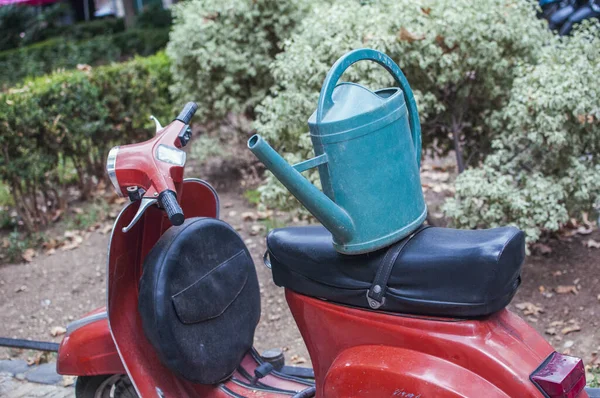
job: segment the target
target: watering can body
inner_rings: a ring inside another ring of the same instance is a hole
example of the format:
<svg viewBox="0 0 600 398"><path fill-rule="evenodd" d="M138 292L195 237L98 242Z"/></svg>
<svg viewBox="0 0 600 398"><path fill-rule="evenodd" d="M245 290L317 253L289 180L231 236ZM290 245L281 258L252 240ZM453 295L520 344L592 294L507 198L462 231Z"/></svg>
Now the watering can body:
<svg viewBox="0 0 600 398"><path fill-rule="evenodd" d="M420 129L415 101L407 81L397 65L387 56L375 50L361 49L348 53L336 62L325 79L317 109L308 121L312 141L316 157L291 167L273 150L260 138L250 140L249 147L290 191L333 234L333 244L337 251L346 254L359 254L373 251L389 245L409 235L423 223L427 213L420 182L419 169L421 144ZM343 73L349 66L361 60L372 60L385 67L394 77L400 88L387 88L373 92L362 86L352 83L336 84ZM318 167L323 193L315 188L299 173L313 167Z"/></svg>

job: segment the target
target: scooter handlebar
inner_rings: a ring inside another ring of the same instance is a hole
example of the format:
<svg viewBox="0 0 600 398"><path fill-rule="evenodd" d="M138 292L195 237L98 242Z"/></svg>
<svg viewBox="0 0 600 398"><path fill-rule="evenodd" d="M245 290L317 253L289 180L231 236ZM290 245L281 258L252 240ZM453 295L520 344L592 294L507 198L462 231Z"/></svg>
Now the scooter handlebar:
<svg viewBox="0 0 600 398"><path fill-rule="evenodd" d="M196 111L198 108L197 104L193 102L188 102L180 113L177 117L176 120L182 121L185 125L189 124Z"/></svg>
<svg viewBox="0 0 600 398"><path fill-rule="evenodd" d="M182 209L179 204L177 200L175 192L169 190L165 190L159 195L158 200L159 203L166 211L170 221L174 226L180 226L184 221L184 215Z"/></svg>

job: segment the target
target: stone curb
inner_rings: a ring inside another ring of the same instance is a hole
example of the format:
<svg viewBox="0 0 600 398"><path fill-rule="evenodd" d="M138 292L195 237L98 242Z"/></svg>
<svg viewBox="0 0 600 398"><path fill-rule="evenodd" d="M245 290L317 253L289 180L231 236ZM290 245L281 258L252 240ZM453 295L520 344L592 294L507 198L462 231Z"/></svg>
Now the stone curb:
<svg viewBox="0 0 600 398"><path fill-rule="evenodd" d="M62 385L63 377L56 372L56 363L54 362L31 366L28 366L24 360L0 360L0 373L9 374L17 379L41 384L54 385Z"/></svg>

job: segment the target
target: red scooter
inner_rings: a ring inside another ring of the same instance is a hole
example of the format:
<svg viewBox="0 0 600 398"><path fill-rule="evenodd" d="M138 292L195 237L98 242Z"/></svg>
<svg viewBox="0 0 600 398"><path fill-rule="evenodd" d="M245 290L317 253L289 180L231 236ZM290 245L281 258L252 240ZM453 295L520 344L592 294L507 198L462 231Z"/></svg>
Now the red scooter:
<svg viewBox="0 0 600 398"><path fill-rule="evenodd" d="M385 249L369 254L353 256L340 255L331 246L331 235L322 227L293 227L277 229L268 235L265 264L272 268L275 283L285 288L286 299L310 353L315 372L285 368L280 355L259 355L251 347L260 312L256 274L250 255L238 234L218 218L219 201L216 192L203 180L182 178L186 155L181 149L190 139L189 123L197 107L191 102L171 124L163 128L157 123L157 135L147 142L115 148L109 154L107 170L117 192L132 199L116 220L109 247L107 305L70 324L60 347L57 367L60 374L77 376L76 397L321 397L325 398L374 397L598 397L598 390L585 389L585 372L581 359L560 354L520 318L504 308L512 298L520 282L520 267L524 257L524 235L513 227L479 231L462 231L431 227L405 238L395 257ZM390 265L384 292L373 288L372 283L382 264Z"/></svg>

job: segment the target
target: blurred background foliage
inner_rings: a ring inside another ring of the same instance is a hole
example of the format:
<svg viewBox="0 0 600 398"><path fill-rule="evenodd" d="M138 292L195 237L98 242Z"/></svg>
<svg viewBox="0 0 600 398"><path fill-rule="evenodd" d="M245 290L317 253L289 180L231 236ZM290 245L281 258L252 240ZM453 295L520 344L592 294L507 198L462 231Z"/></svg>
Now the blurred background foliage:
<svg viewBox="0 0 600 398"><path fill-rule="evenodd" d="M400 65L416 94L423 128L423 151L430 155L455 155L458 172L455 195L443 207L454 226L470 228L514 224L525 230L530 242L558 229L569 220L594 211L600 200L600 92L594 83L600 74L599 23L585 21L571 37L558 37L549 30L546 22L537 18L536 2L524 0L477 2L465 0L292 0L284 2L269 0L190 0L174 4L173 13L159 9L139 15L135 27L125 30L123 21L107 19L56 30L49 21L41 34L36 27L19 39L5 37L0 45L0 67L6 71L0 102L0 139L4 153L0 155L0 178L8 186L21 212L29 215L32 230L40 221L35 201L46 194L45 204L60 206L61 193L45 192L59 180L57 164L71 164L82 195L103 175L103 158L111 144L131 142L151 132L147 114L166 114L191 99L200 104L196 120L206 125L224 123L231 114L242 114L292 163L313 156L306 121L315 108L323 78L336 59L354 48L371 47L387 53ZM270 174L257 192L263 205L289 210L297 209L297 204ZM376 88L392 85L390 78L375 64L361 63L349 69L344 78ZM151 55L168 41L166 53L127 61L134 54ZM0 25L12 10L0 11ZM313 172L307 176L318 185L318 175ZM239 134L251 133L241 128Z"/></svg>

